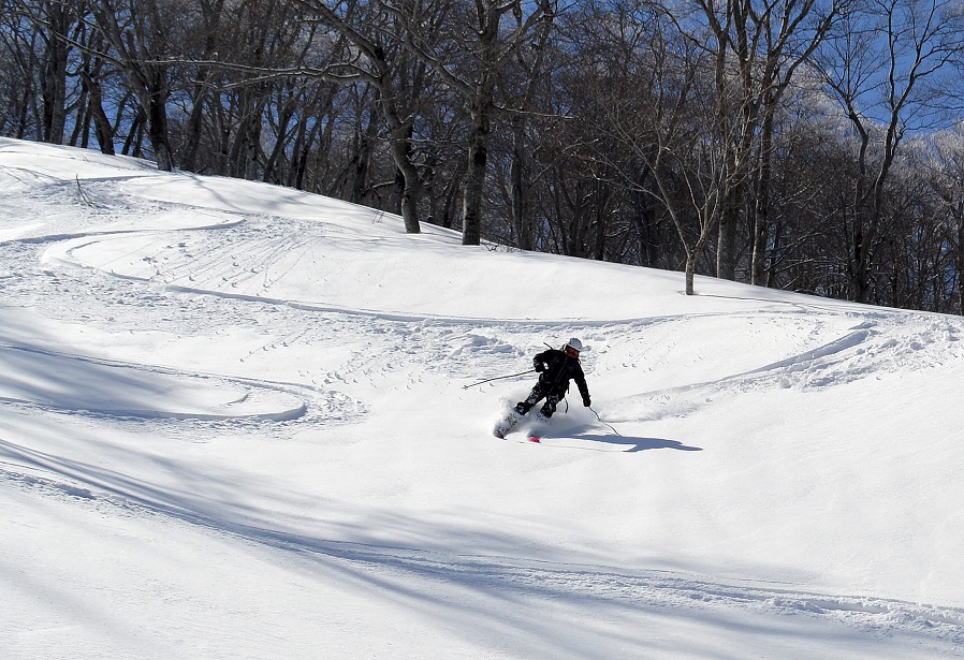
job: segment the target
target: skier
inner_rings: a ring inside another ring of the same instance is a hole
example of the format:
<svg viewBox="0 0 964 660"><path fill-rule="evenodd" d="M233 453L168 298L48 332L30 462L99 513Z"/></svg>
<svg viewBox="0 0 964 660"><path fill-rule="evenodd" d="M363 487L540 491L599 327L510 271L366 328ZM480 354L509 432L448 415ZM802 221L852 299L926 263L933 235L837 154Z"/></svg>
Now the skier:
<svg viewBox="0 0 964 660"><path fill-rule="evenodd" d="M539 379L526 399L517 403L508 417L496 426L494 433L498 437L504 437L540 400L545 399L545 403L535 416L538 421L547 422L554 412L559 401L564 398L569 388L570 380L575 380L585 407L589 407L591 403L588 386L578 357L583 347L579 338L573 338L559 350L552 348L533 357L534 370L540 373Z"/></svg>

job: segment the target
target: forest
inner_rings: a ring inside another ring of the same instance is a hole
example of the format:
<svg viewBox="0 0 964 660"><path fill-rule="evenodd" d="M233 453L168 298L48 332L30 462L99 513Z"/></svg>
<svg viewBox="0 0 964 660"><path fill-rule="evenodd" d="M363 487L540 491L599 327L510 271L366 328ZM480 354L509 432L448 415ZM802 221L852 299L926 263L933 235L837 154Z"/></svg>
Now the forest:
<svg viewBox="0 0 964 660"><path fill-rule="evenodd" d="M400 214L410 234L430 223L460 231L463 244L548 252L617 263L682 271L686 293L694 293L695 274L879 305L964 315L964 4L956 0L5 0L0 5L0 135L151 159L163 170L246 178L322 194Z"/></svg>

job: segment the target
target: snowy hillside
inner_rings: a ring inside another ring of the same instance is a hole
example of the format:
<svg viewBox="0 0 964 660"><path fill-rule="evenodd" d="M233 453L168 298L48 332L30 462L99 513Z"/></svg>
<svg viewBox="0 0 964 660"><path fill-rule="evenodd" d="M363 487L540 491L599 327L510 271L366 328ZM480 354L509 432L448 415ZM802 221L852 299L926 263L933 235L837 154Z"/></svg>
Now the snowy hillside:
<svg viewBox="0 0 964 660"><path fill-rule="evenodd" d="M342 202L258 183L159 172L146 162L0 138L0 601L0 655L5 658L933 658L964 655L964 405L964 322L960 318L867 307L700 278L696 297L683 296L680 274L499 249L462 247L457 234L426 225L423 235L405 235L399 218ZM526 443L523 431L496 440L491 426L534 382L533 374L466 388L477 381L527 370L535 353L579 336L595 414L570 395L541 444Z"/></svg>

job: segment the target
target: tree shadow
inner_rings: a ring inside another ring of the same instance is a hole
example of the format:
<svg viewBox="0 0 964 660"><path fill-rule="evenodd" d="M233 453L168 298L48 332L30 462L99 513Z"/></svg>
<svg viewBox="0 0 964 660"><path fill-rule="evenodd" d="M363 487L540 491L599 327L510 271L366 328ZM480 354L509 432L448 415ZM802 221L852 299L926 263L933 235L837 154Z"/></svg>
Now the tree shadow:
<svg viewBox="0 0 964 660"><path fill-rule="evenodd" d="M351 505L336 499L320 502L301 493L279 490L227 468L196 467L180 459L155 456L136 447L116 445L118 467L144 460L154 462L171 478L158 482L98 464L0 439L0 458L8 458L14 473L0 467L0 477L54 496L94 502L98 518L111 506L121 515L154 514L288 555L298 561L280 561L300 584L337 585L375 605L402 606L435 634L442 629L471 645L497 639L501 648L518 657L601 657L599 649L620 648L626 657L657 657L672 643L681 656L720 657L716 640L747 639L768 649L847 643L878 657L892 655L893 616L956 626L962 610L943 607L926 614L919 604L888 599L826 595L785 586L701 578L696 573L584 563L496 527L478 525L457 509L451 518L428 519L387 508ZM698 450L663 438L577 435L599 441L633 445L636 450L663 448ZM934 631L947 630L939 625L915 628L897 628L900 634L923 645L938 643ZM59 602L91 607L97 598L68 591L45 594ZM116 630L137 622L114 610L104 625ZM99 434L70 430L68 439L95 447ZM648 626L664 627L669 616L680 623L661 635L638 634ZM575 625L558 625L560 615L587 614ZM344 512L347 506L353 517L326 521L326 510ZM546 606L552 616L532 616L533 607ZM858 620L849 629L840 625L848 615ZM697 631L690 638L679 637L681 629ZM60 423L50 425L50 432L62 434ZM244 621L254 631L261 630L257 621ZM18 469L37 470L36 476L20 473ZM82 525L84 518L78 515L71 524ZM869 617L886 616L882 623Z"/></svg>

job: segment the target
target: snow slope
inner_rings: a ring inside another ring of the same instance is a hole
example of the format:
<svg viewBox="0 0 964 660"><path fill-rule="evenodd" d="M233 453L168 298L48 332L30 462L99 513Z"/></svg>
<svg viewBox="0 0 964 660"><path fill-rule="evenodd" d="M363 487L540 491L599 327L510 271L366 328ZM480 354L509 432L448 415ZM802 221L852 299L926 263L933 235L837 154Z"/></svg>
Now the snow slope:
<svg viewBox="0 0 964 660"><path fill-rule="evenodd" d="M6 658L814 658L964 656L964 486L960 474L964 420L958 387L964 375L964 323L960 318L868 307L700 278L696 297L683 296L680 274L487 247L462 247L456 234L426 225L423 235L405 235L399 218L331 199L252 182L158 172L147 162L0 138L0 427L0 600L0 648ZM596 415L575 400L558 412L542 445L490 436L492 423L533 383L529 375L466 388L475 381L526 370L534 353L580 336Z"/></svg>

